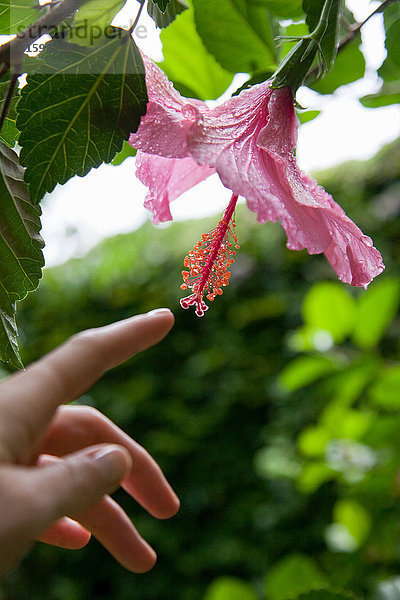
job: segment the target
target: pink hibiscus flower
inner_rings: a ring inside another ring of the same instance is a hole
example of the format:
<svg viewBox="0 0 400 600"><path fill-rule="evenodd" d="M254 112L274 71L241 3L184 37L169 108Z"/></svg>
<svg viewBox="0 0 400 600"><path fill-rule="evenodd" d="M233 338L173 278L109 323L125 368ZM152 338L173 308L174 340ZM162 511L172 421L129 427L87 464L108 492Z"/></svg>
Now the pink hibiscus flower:
<svg viewBox="0 0 400 600"><path fill-rule="evenodd" d="M192 294L180 301L184 309L195 304L197 316L202 316L207 307L203 299L204 294L209 300L222 293L222 287L228 284L230 273L228 269L233 260L234 246L238 247L234 227L234 210L238 196L244 196L249 208L256 213L260 223L279 220L287 233L287 247L294 250L307 249L310 254L324 253L340 280L355 286L367 286L384 268L381 255L373 246L371 239L363 234L327 192L297 167L294 151L297 139L298 122L294 110L291 88L272 89L267 81L242 92L212 110L203 102L182 97L173 87L163 72L149 59L144 57L149 100L147 111L137 132L129 137L131 145L138 149L137 160L137 176L149 189L144 205L153 212L153 223L171 220L170 203L187 190L217 171L223 184L232 191L232 198L217 227L203 238L186 257L182 289L191 288Z"/></svg>

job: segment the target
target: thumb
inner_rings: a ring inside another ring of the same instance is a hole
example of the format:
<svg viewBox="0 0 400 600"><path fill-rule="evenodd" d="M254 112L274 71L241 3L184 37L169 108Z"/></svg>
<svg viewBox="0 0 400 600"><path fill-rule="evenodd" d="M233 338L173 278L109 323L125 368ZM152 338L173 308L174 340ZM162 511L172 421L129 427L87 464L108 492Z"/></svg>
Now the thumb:
<svg viewBox="0 0 400 600"><path fill-rule="evenodd" d="M132 461L127 449L118 445L102 444L68 455L61 460L30 470L29 488L33 505L31 513L32 524L36 530L35 536L41 533L56 520L65 515L73 517L99 501L104 495L112 492L117 489L123 479L129 475L132 467Z"/></svg>
<svg viewBox="0 0 400 600"><path fill-rule="evenodd" d="M0 536L8 553L0 555L0 575L16 565L19 559L32 542L62 516L66 515L73 516L99 501L103 496L117 488L119 484L130 472L132 465L130 456L124 447L117 445L102 444L68 455L62 460L58 460L42 467L28 467L5 465L0 465L0 515L7 515L7 518L0 519Z"/></svg>

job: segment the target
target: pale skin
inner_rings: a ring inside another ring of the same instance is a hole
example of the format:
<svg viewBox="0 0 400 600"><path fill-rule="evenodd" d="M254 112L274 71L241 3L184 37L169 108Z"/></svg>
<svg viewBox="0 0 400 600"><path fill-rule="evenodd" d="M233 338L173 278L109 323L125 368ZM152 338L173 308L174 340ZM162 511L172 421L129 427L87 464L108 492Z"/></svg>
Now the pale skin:
<svg viewBox="0 0 400 600"><path fill-rule="evenodd" d="M93 534L122 566L133 572L147 572L156 562L156 553L139 534L125 512L109 495L120 486L153 516L160 519L170 518L178 511L179 501L154 459L137 443L102 414L93 408L81 405L65 406L93 385L106 371L160 341L173 326L174 318L168 308L159 310L78 334L24 371L11 376L0 383L0 576L14 567L35 539L68 549L79 549L86 545Z"/></svg>

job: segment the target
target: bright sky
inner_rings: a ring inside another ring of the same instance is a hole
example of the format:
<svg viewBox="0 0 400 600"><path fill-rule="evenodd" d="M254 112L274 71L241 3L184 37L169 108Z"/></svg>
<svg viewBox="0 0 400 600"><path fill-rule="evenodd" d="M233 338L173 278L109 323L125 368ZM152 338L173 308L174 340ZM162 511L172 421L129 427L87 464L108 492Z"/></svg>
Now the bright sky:
<svg viewBox="0 0 400 600"><path fill-rule="evenodd" d="M306 89L299 90L298 99L303 106L322 110L322 114L313 121L302 126L299 131L297 154L301 168L309 172L335 165L350 159L368 159L382 146L400 136L400 106L392 106L375 109L367 109L361 106L357 98L380 89L375 71L385 57L381 15L376 15L362 30L363 49L367 62L367 75L362 81L342 87L331 96L319 97ZM46 242L45 255L47 266L58 264L73 256L82 255L105 237L135 230L149 218L148 212L142 207L146 189L136 180L134 159L130 158L118 167L104 165L92 171L84 178L76 177L63 186L59 186L43 201L43 235ZM217 176L213 176L172 203L172 213L175 220L184 220L221 212L228 202L230 194L219 181ZM147 40L136 40L144 51L157 61L162 59L159 37L150 18L145 14L141 22L147 27L148 35ZM353 11L358 21L364 18L380 3L367 0L347 0L347 4Z"/></svg>

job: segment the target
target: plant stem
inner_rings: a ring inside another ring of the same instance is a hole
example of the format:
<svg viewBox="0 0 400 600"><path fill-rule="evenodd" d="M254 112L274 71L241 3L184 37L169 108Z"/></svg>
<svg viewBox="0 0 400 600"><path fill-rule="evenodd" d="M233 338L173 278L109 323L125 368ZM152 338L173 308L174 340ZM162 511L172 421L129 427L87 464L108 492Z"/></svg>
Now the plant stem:
<svg viewBox="0 0 400 600"><path fill-rule="evenodd" d="M351 41L358 35L361 29L371 18L377 14L382 13L388 6L397 0L385 0L373 11L372 11L364 21L352 25L350 30L346 37L341 41L338 47L338 52L340 51Z"/></svg>

